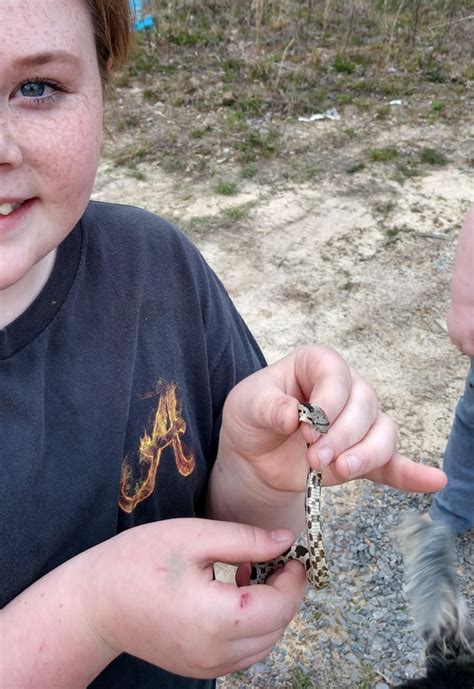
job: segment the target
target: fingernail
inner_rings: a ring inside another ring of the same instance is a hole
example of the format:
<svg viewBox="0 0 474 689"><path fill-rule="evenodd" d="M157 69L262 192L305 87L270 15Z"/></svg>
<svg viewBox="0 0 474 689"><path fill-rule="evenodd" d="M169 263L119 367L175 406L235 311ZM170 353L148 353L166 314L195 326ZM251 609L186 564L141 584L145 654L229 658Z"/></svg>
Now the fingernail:
<svg viewBox="0 0 474 689"><path fill-rule="evenodd" d="M334 452L332 448L325 446L318 450L317 452L321 468L322 470L326 467L331 463L334 458Z"/></svg>
<svg viewBox="0 0 474 689"><path fill-rule="evenodd" d="M272 539L276 542L281 543L289 542L294 540L294 535L292 531L287 529L280 529L278 530L274 530L270 531Z"/></svg>
<svg viewBox="0 0 474 689"><path fill-rule="evenodd" d="M346 464L348 470L348 474L352 476L359 473L362 468L362 460L358 456L350 455L345 458Z"/></svg>

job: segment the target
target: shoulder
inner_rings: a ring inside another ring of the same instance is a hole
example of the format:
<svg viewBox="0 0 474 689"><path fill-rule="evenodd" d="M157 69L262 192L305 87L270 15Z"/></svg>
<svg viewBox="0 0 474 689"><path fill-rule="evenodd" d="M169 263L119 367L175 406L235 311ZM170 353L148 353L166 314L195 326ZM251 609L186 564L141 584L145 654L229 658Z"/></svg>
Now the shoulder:
<svg viewBox="0 0 474 689"><path fill-rule="evenodd" d="M190 304L198 302L200 312L205 318L214 312L220 312L224 318L228 318L229 300L227 292L198 249L184 233L168 221L148 211L132 206L91 201L81 221L86 240L86 261L89 273L100 274L107 280L126 287L129 295L134 291L143 296L148 295L152 299L167 303L171 309L176 302L184 300Z"/></svg>
<svg viewBox="0 0 474 689"><path fill-rule="evenodd" d="M182 230L163 218L143 209L132 206L92 201L88 206L81 222L86 238L88 260L96 265L99 260L101 267L113 272L120 269L120 274L138 280L140 275L158 278L163 281L173 276L173 283L192 280L207 282L210 278L215 279L212 271L198 249Z"/></svg>
<svg viewBox="0 0 474 689"><path fill-rule="evenodd" d="M176 227L172 223L157 215L143 209L134 206L95 201L90 201L81 221L89 233L93 233L91 239L102 242L109 242L120 248L125 244L129 244L138 248L143 244L151 245L160 243L165 246L169 244L182 244L184 248L195 251L196 249L189 239Z"/></svg>

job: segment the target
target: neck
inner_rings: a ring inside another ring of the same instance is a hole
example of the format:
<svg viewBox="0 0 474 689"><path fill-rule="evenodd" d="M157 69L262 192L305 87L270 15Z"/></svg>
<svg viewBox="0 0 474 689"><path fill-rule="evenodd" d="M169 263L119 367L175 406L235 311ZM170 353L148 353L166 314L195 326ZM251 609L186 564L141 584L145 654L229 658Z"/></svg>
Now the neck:
<svg viewBox="0 0 474 689"><path fill-rule="evenodd" d="M56 256L56 249L55 249L34 265L20 281L7 288L0 290L0 329L5 328L23 313L32 303L42 290L51 274L54 264Z"/></svg>

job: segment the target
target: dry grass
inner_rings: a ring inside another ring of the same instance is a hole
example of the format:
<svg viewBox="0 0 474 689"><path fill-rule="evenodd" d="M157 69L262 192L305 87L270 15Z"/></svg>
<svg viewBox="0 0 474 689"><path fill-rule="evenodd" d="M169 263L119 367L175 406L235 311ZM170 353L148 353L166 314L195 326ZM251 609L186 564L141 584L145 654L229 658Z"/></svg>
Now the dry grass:
<svg viewBox="0 0 474 689"><path fill-rule="evenodd" d="M285 157L284 173L291 176L284 122L334 107L344 114L345 109L354 109L382 120L391 117L388 101L399 98L407 102L403 116L429 122L463 118L473 85L474 0L251 0L150 0L149 7L155 18L154 30L137 34L131 63L119 76L117 84L123 99L109 121L109 129L116 134L112 151L117 163L133 168L141 161L155 159L168 172L211 173L216 160L229 160L255 173L280 174L269 167L272 160ZM317 178L319 163L310 159L296 171L300 179ZM358 171L365 161L347 162L350 172ZM302 152L295 143L293 155L300 160Z"/></svg>

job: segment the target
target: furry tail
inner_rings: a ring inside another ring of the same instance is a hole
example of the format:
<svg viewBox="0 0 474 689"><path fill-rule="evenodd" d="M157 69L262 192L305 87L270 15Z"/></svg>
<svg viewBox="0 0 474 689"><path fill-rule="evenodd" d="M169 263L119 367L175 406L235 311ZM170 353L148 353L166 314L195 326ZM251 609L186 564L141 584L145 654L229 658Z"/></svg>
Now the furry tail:
<svg viewBox="0 0 474 689"><path fill-rule="evenodd" d="M465 602L458 592L454 564L454 550L450 533L447 527L441 523L428 521L418 515L410 515L405 520L399 532L405 564L405 592L418 632L426 644L426 677L399 685L404 688L415 687L430 689L474 689L474 628L468 617Z"/></svg>

